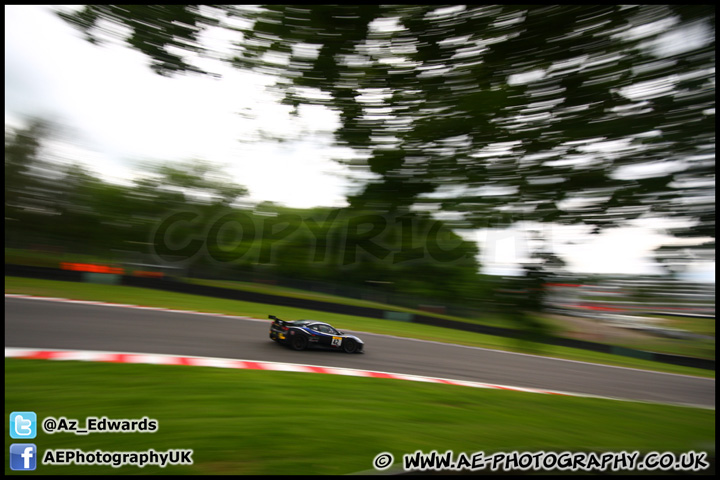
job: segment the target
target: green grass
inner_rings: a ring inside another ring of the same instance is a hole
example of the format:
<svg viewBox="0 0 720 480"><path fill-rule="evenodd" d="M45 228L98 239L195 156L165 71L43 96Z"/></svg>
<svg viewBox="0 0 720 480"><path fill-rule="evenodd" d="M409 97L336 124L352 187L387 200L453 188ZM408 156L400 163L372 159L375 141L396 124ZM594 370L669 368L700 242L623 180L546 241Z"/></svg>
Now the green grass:
<svg viewBox="0 0 720 480"><path fill-rule="evenodd" d="M694 334L703 335L714 337L716 329L715 319L711 318L689 317L647 314L642 316L650 318L670 327L680 329Z"/></svg>
<svg viewBox="0 0 720 480"><path fill-rule="evenodd" d="M468 323L473 323L510 328L513 326L505 319L496 315L486 315L481 318L466 318L449 315L441 314L368 300L353 298L274 285L234 281L185 278L181 279L186 283L209 286L294 298L312 300L351 306L363 307L422 315Z"/></svg>
<svg viewBox="0 0 720 480"><path fill-rule="evenodd" d="M218 280L191 278L183 278L186 283L224 288L253 292L272 295L277 295L296 298L321 301L346 305L383 309L388 308L405 311L411 311L415 312L417 310L406 309L372 301L339 296L331 294L303 290L287 287L269 284L223 280Z"/></svg>
<svg viewBox="0 0 720 480"><path fill-rule="evenodd" d="M411 323L344 315L248 302L220 299L133 287L104 285L88 283L54 281L14 277L5 277L5 293L19 293L32 295L129 304L264 318L273 313L281 318L293 319L308 318L329 322L341 329L375 333L509 351L516 351L560 358L694 375L714 378L715 371L670 365L635 358L527 342L501 337Z"/></svg>
<svg viewBox="0 0 720 480"><path fill-rule="evenodd" d="M50 466L39 464L35 474L342 474L372 470L372 459L381 452L390 452L399 466L404 454L435 451L473 454L477 452L634 452L704 452L715 459L715 410L598 399L567 397L414 382L314 374L221 369L217 368L117 364L5 359L5 452L14 441L9 436L8 418L11 411L35 411L39 421L47 417L78 419L83 426L88 416L128 419L147 417L159 421L157 433L45 434L41 429L34 440L41 457L47 449L76 448L86 451L131 451L193 449L193 465L160 467ZM5 474L13 473L6 462Z"/></svg>

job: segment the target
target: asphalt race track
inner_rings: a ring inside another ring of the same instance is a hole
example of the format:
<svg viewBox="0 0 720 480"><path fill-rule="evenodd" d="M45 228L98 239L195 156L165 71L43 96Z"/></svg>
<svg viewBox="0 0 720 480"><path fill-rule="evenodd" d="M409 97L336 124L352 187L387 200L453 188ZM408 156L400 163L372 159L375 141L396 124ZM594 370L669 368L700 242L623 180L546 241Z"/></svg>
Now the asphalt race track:
<svg viewBox="0 0 720 480"><path fill-rule="evenodd" d="M5 296L5 347L86 350L212 357L305 364L437 377L633 400L700 406L715 408L715 380L703 378L597 365L482 349L356 332L365 342L365 354L310 350L298 352L282 347L269 339L269 320L257 320L198 314L26 299Z"/></svg>

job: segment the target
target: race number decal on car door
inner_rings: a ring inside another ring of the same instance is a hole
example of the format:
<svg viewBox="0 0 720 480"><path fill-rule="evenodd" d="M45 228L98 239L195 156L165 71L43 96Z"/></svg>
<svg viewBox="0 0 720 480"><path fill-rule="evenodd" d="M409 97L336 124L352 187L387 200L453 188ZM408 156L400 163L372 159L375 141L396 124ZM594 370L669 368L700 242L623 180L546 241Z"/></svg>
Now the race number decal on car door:
<svg viewBox="0 0 720 480"><path fill-rule="evenodd" d="M334 336L332 340L331 345L334 347L338 347L341 345L342 341L342 337L336 337Z"/></svg>

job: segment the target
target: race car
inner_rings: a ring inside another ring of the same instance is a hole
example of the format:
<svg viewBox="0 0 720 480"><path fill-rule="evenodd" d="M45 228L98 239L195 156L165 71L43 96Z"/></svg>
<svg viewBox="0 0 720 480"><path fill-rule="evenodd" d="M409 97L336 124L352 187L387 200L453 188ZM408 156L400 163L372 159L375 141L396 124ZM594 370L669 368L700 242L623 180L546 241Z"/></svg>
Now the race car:
<svg viewBox="0 0 720 480"><path fill-rule="evenodd" d="M356 336L347 334L336 329L327 323L311 320L304 320L288 321L282 320L273 315L268 315L273 321L270 328L270 338L278 343L289 346L295 350L303 350L307 348L318 348L336 350L341 350L347 353L364 353L364 342Z"/></svg>

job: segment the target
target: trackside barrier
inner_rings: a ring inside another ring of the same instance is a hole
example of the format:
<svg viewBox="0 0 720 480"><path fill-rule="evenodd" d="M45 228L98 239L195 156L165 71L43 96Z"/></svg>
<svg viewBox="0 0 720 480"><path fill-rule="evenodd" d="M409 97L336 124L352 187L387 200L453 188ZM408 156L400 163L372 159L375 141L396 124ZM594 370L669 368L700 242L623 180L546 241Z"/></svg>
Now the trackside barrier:
<svg viewBox="0 0 720 480"><path fill-rule="evenodd" d="M296 298L202 285L196 285L174 280L170 277L157 278L117 275L123 285L226 299L268 304L340 314L409 322L510 338L522 338L524 333L516 330L464 322L423 315L365 307L339 304L315 300ZM715 360L680 356L644 351L575 339L548 336L534 341L551 345L588 350L603 353L625 356L681 366L715 370ZM82 272L77 271L5 264L5 275L23 277L80 282L87 281Z"/></svg>
<svg viewBox="0 0 720 480"><path fill-rule="evenodd" d="M407 312L388 311L384 311L384 319L397 321L408 322L413 322L414 314Z"/></svg>
<svg viewBox="0 0 720 480"><path fill-rule="evenodd" d="M116 274L106 273L83 272L83 281L87 283L103 284L108 285L117 285L121 284L122 277Z"/></svg>

